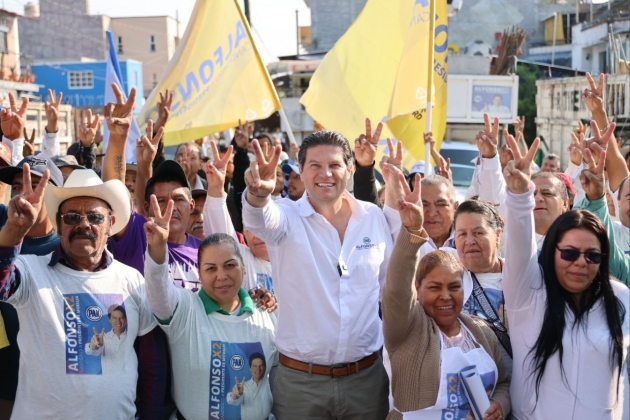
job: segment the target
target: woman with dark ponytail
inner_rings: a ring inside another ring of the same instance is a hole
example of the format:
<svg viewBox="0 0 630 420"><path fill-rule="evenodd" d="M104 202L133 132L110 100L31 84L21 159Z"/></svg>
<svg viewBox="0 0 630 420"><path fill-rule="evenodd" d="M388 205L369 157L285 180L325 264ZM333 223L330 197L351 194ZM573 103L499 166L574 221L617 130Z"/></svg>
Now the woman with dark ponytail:
<svg viewBox="0 0 630 420"><path fill-rule="evenodd" d="M604 225L594 214L583 210L574 210L563 214L550 226L539 256L536 247L533 218L533 184L530 179L530 165L539 143L537 138L527 154L522 158L512 137L508 135L508 142L516 158L505 167L504 173L508 188L507 201L506 256L503 277L503 285L514 358L511 393L514 418L523 419L628 419L630 399L626 365L630 340L629 310L630 294L627 286L610 278L608 257L611 251ZM589 199L598 194L599 184L603 185L604 151L600 157L600 165L595 165L588 149L583 153L592 168L582 172L582 184Z"/></svg>

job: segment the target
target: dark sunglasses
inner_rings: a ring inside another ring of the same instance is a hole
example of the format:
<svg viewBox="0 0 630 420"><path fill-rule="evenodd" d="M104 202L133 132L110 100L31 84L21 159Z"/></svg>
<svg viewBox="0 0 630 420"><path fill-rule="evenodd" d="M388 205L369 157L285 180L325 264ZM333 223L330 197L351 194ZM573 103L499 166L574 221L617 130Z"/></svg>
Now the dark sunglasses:
<svg viewBox="0 0 630 420"><path fill-rule="evenodd" d="M605 257L605 254L598 252L594 251L590 251L582 252L576 250L570 249L561 249L556 247L560 252L560 258L566 261L573 262L577 260L581 254L584 254L586 262L590 264L601 264L603 257Z"/></svg>
<svg viewBox="0 0 630 420"><path fill-rule="evenodd" d="M78 225L84 217L85 217L90 225L100 225L104 223L106 215L98 213L89 213L85 215L74 213L67 213L60 216L64 223L71 226Z"/></svg>

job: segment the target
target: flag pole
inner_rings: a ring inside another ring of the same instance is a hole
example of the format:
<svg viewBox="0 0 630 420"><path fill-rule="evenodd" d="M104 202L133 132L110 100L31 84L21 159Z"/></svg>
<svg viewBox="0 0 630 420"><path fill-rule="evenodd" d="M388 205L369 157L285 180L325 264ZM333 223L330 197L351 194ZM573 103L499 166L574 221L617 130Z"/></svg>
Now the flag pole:
<svg viewBox="0 0 630 420"><path fill-rule="evenodd" d="M428 70L427 89L427 97L425 117L426 117L426 133L432 131L432 117L433 95L434 54L435 36L435 12L436 0L429 0L430 17L429 22L429 53L427 59ZM431 147L429 142L425 146L425 178L429 173L429 169L431 166ZM446 0L438 0L442 2Z"/></svg>
<svg viewBox="0 0 630 420"><path fill-rule="evenodd" d="M272 81L266 68L263 68L265 76L270 89L273 93L274 97L273 99L277 105L277 108L281 118L285 123L287 127L287 132L290 142L296 144L297 143L292 132L290 124L276 91L275 86ZM264 65L255 42L249 26L249 16L246 17L240 7L238 0L234 0L235 5L243 22L245 30L252 43L253 49L258 60L258 62Z"/></svg>

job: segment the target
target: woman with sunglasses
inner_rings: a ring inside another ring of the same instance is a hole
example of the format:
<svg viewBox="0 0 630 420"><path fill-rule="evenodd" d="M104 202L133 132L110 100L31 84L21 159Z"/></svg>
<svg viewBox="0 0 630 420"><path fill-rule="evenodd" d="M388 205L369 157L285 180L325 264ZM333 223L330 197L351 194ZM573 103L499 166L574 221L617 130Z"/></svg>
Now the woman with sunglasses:
<svg viewBox="0 0 630 420"><path fill-rule="evenodd" d="M393 407L387 419L472 419L476 409L475 417L490 420L500 420L510 412L509 379L503 365L496 336L485 323L462 312L463 305L471 290L470 279L465 280L463 267L454 253L442 249L430 252L421 258L421 247L429 238L423 227L423 212L420 203L420 177L416 174L413 194L405 182L403 174L399 174L399 184L404 193L399 203L400 213L403 226L391 255L383 291L383 314L385 346L390 355L392 375ZM474 365L490 400L490 407L483 413L464 396L462 381L458 374Z"/></svg>
<svg viewBox="0 0 630 420"><path fill-rule="evenodd" d="M154 218L150 218L144 226L148 244L144 270L149 306L168 337L173 369L173 396L179 412L170 419L198 420L212 418L264 420L274 418L271 412L273 402L269 380L270 369L277 364L278 354L275 344L275 316L262 309L257 309L249 295L242 287L246 269L237 242L229 235L221 233L211 234L200 244L198 255L199 278L202 288L196 293L176 287L169 277L167 247L169 222L173 209L173 200L169 201L163 217L155 196L151 196Z"/></svg>
<svg viewBox="0 0 630 420"><path fill-rule="evenodd" d="M605 228L596 216L585 210L573 210L563 214L551 225L538 256L534 232L533 214L534 202L530 165L540 143L537 138L524 158L520 154L513 138L508 136L507 141L516 159L509 162L504 171L507 185L507 240L503 284L514 357L511 394L514 417L521 419L568 419L579 420L628 418L629 390L625 362L630 348L630 329L628 305L630 294L626 286L610 278L608 257L610 249ZM583 173L588 181L582 183L588 196L593 177L601 177L605 160L603 151L598 167L594 165L590 151L585 149L584 154L591 169Z"/></svg>

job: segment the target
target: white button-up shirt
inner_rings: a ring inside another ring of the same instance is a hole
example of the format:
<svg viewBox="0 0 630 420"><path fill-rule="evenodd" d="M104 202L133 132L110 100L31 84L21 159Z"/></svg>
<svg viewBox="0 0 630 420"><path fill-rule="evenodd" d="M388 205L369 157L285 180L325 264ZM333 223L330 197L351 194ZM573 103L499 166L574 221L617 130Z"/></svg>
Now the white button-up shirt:
<svg viewBox="0 0 630 420"><path fill-rule="evenodd" d="M276 344L279 351L290 358L315 364L328 365L357 361L381 348L383 342L381 321L378 315L380 291L393 245L392 234L387 220L395 221L398 211L386 208L392 215L387 219L381 210L375 205L357 200L345 191L343 196L350 206L352 212L342 244L336 229L320 214L315 212L306 194L296 202L289 200L269 201L264 208L254 208L243 199L243 222L247 228L267 243L274 276L274 287L279 304Z"/></svg>

